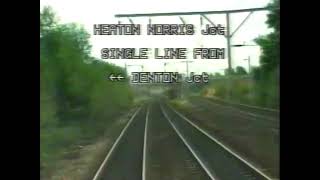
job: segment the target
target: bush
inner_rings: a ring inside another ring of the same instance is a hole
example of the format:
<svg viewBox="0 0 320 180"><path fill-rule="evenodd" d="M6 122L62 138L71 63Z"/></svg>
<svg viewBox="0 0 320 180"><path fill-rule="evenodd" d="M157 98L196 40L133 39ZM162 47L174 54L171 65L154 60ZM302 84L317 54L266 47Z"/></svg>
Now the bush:
<svg viewBox="0 0 320 180"><path fill-rule="evenodd" d="M41 13L40 52L40 138L40 167L44 168L54 166L55 162L61 158L62 153L72 146L81 142L101 135L120 111L130 107L133 99L131 90L128 82L114 83L108 81L106 76L112 73L121 73L125 74L124 69L98 60L90 56L89 34L82 27L75 24L59 24L53 21L54 15L50 8L46 9Z"/></svg>

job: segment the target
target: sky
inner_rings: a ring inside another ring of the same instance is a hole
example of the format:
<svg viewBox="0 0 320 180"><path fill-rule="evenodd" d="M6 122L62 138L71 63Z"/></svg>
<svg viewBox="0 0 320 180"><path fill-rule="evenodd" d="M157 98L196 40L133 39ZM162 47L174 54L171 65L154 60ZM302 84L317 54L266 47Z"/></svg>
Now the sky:
<svg viewBox="0 0 320 180"><path fill-rule="evenodd" d="M168 12L210 11L265 7L271 0L199 0L195 1L175 0L163 0L159 1L145 0L44 0L40 0L40 8L47 5L51 6L57 14L60 23L69 23L74 22L83 25L91 35L90 42L92 46L92 56L100 58L102 48L189 48L191 53L193 48L198 48L202 46L209 48L226 48L227 45L226 40L223 36L203 36L199 35L200 31L208 22L204 20L204 26L200 27L200 15L182 16L187 23L196 25L196 35L188 36L150 36L145 35L135 36L105 36L93 35L93 24L114 24L119 22L130 24L127 18L114 18L115 14L145 13ZM231 44L254 44L253 40L259 36L269 34L272 30L266 26L267 15L267 11L259 11L253 13L232 38ZM144 71L156 72L154 71L164 71L164 62L169 62L166 67L166 71L170 71L186 73L186 64L178 60L156 60L151 58L146 60L120 60L115 59L107 61L120 66L129 65L144 65ZM258 66L261 49L257 46L249 46L245 47L232 47L232 67L241 66L248 70L248 62L244 60L250 56L251 61L251 66ZM206 72L211 73L222 72L227 66L227 52L225 59L188 59L194 62L189 63L189 72L201 73ZM181 24L179 17L171 16L169 17L152 17L152 23L167 24ZM231 26L231 32L233 32L241 22L249 13L243 13L231 14L230 18ZM206 15L216 24L226 25L225 15ZM131 18L137 24L141 24L142 29L146 29L149 19L146 17ZM141 71L140 66L132 66L127 70L130 72Z"/></svg>

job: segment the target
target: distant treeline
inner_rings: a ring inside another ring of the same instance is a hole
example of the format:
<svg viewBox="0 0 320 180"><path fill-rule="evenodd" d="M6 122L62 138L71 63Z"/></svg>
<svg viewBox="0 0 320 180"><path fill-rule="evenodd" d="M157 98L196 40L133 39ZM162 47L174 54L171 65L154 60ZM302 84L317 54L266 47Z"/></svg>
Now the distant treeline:
<svg viewBox="0 0 320 180"><path fill-rule="evenodd" d="M110 73L120 73L125 74L125 70L121 68L96 59L90 56L91 48L89 41L89 34L80 26L76 24L59 24L56 19L55 15L50 7L44 7L40 13L40 85L40 109L41 151L40 155L41 161L41 170L53 164L67 147L95 137L102 134L110 122L121 110L125 110L131 105L133 96L127 81L120 82L116 83L108 81L107 78Z"/></svg>

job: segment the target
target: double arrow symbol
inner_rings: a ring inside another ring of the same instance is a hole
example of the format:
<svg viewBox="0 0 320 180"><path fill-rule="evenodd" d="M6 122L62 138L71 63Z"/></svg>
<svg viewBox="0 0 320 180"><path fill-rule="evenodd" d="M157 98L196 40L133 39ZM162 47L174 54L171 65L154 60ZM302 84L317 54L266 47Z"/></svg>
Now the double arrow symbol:
<svg viewBox="0 0 320 180"><path fill-rule="evenodd" d="M124 79L123 75L122 77L120 73L118 76L114 76L113 72L112 74L109 75L109 80L114 81L115 79L119 81L122 79Z"/></svg>

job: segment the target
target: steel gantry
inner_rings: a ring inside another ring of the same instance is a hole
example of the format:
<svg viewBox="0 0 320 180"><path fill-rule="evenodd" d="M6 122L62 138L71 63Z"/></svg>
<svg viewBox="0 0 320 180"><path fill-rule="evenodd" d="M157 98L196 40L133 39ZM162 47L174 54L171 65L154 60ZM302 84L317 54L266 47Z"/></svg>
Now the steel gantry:
<svg viewBox="0 0 320 180"><path fill-rule="evenodd" d="M115 16L116 18L120 18L125 17L129 19L130 23L134 24L133 23L132 17L149 17L172 16L179 16L179 19L183 22L181 23L185 24L185 20L180 16L193 15L200 15L200 23L203 24L203 20L202 18L206 19L212 26L216 26L213 21L211 21L209 17L205 15L214 14L225 14L226 18L226 32L225 37L227 41L227 43L228 69L231 70L232 68L231 41L231 39L240 28L248 19L255 11L267 11L272 9L272 6L267 6L269 7L255 8L241 9L233 10L211 11L207 11L185 12L180 12L158 13L153 13L131 14L116 14ZM249 12L249 13L243 20L235 29L233 32L230 32L231 27L230 20L230 15L236 13L241 13L243 12ZM149 19L149 24L151 24L151 19Z"/></svg>
<svg viewBox="0 0 320 180"><path fill-rule="evenodd" d="M240 28L249 18L253 13L253 12L260 11L269 11L275 8L276 7L268 6L267 7L257 8L240 9L234 10L209 11L184 12L180 12L158 13L153 13L131 14L116 14L115 17L118 18L122 18L124 17L129 19L130 23L134 24L134 23L131 18L134 17L149 17L149 23L150 25L151 23L151 19L150 17L171 16L178 16L179 18L182 22L184 24L186 23L184 19L180 16L195 15L200 15L200 23L202 26L203 22L203 18L209 22L212 26L216 27L215 23L206 15L215 14L224 14L226 18L226 32L225 37L227 41L227 47L228 67L228 71L231 72L232 68L232 62L231 39ZM233 14L237 13L241 13L244 12L250 12L235 29L232 33L231 30L230 15ZM229 80L227 84L227 99L231 99L231 90L230 92L231 84L231 80ZM188 71L188 65L189 61L184 61L186 63L187 73Z"/></svg>

